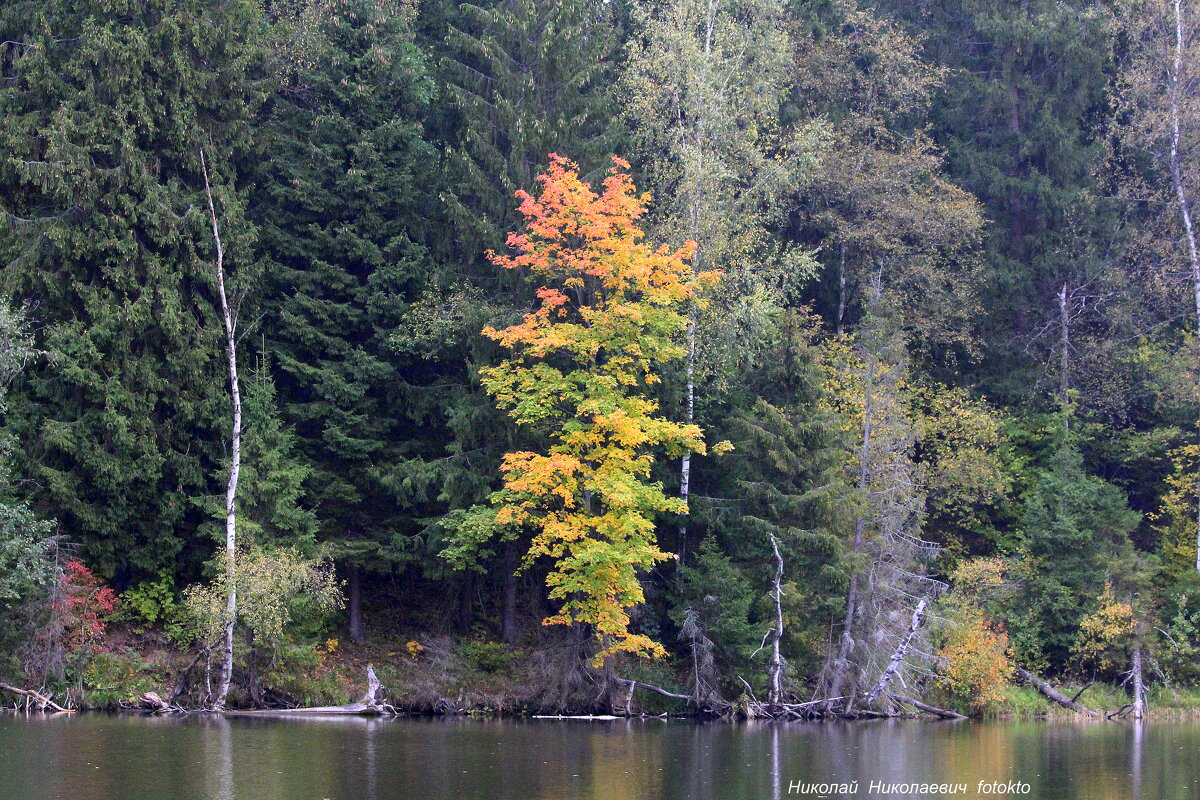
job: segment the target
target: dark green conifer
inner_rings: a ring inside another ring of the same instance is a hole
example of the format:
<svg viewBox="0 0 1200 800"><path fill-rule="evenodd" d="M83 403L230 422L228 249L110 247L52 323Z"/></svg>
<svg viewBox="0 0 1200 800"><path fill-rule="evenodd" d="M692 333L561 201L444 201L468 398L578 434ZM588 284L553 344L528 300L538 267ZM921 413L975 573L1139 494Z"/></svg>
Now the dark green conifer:
<svg viewBox="0 0 1200 800"><path fill-rule="evenodd" d="M127 580L172 568L203 517L191 498L212 493L229 400L222 369L220 324L212 305L211 235L206 224L198 151L206 148L216 182L234 193L251 153L249 122L258 109L263 55L259 9L249 0L153 0L142 2L48 0L5 4L0 11L0 118L0 221L0 254L5 284L17 298L35 304L54 366L38 365L14 391L11 425L23 447L22 471L36 488L37 504L55 518L102 575ZM239 219L225 219L235 274L249 265L254 231Z"/></svg>

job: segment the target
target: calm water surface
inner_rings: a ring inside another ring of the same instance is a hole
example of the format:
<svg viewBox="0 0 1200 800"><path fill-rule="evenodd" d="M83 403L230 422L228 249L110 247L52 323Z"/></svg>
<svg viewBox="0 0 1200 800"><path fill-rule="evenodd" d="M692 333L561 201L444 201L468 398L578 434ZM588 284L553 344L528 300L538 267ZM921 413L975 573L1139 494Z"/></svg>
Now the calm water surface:
<svg viewBox="0 0 1200 800"><path fill-rule="evenodd" d="M978 792L979 781L1026 782L1029 792L1007 797L1178 800L1200 798L1200 723L959 723L904 721L845 723L741 724L642 721L306 720L191 717L176 719L96 715L26 716L0 712L0 800L476 800L670 800L676 798L728 800L816 797L797 788L806 783L859 781L857 793L832 793L829 797L910 798L928 795L871 788L871 783L947 782L969 786L959 797L1004 797Z"/></svg>

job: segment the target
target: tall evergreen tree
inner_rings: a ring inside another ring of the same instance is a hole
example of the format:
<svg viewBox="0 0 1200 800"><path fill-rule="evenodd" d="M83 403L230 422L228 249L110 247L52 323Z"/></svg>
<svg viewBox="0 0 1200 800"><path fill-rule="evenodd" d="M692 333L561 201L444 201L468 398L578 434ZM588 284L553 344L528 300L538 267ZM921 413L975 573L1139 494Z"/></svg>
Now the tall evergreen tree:
<svg viewBox="0 0 1200 800"><path fill-rule="evenodd" d="M520 225L511 199L517 189L532 190L536 176L548 166L550 153L558 152L580 164L586 174L603 175L620 138L615 102L605 91L615 73L621 23L621 3L596 3L585 0L488 0L478 3L462 3L450 17L439 70L455 112L452 130L447 132L447 151L451 188L443 197L454 226L455 256L465 263L482 264L485 249L502 247L506 233Z"/></svg>
<svg viewBox="0 0 1200 800"><path fill-rule="evenodd" d="M321 538L332 543L350 581L352 637L362 637L357 603L361 568L386 568L404 553L390 546L392 539L412 532L411 512L388 484L389 475L425 441L415 427L405 383L419 378L387 341L431 277L431 260L421 243L434 225L426 213L438 188L436 152L425 138L422 121L435 95L424 55L414 43L412 7L371 0L347 0L332 15L320 14L320 3L279 22L282 44L276 60L285 70L283 88L273 98L262 131L266 153L249 213L260 226L264 256L271 261L264 289L265 336L275 369L283 419L294 430L300 452L308 464L311 500L318 510Z"/></svg>
<svg viewBox="0 0 1200 800"><path fill-rule="evenodd" d="M5 282L18 298L37 303L55 368L36 367L16 389L11 424L25 449L24 470L37 487L37 503L57 518L103 575L124 579L176 569L201 515L189 498L210 493L222 455L219 436L228 406L209 264L210 241L197 153L202 145L216 160L214 182L238 187L252 153L248 125L258 106L263 52L258 7L242 0L155 0L139 2L14 2L0 9L0 37L3 47L0 113L6 121L0 134L0 197L4 197L0 240ZM238 220L229 220L233 272L246 268L254 230Z"/></svg>
<svg viewBox="0 0 1200 800"><path fill-rule="evenodd" d="M1087 249L1086 241L1105 243L1117 222L1111 207L1096 200L1097 178L1106 158L1105 119L1113 60L1113 27L1105 3L1094 0L1033 0L1016 4L1005 0L941 0L921 4L890 0L879 5L922 34L925 58L949 70L945 87L931 111L931 135L944 152L949 178L981 200L988 219L983 300L988 312L980 325L981 340L988 344L980 375L994 392L1007 399L1029 398L1043 371L1026 346L1045 321L1064 280L1077 284L1097 270L1093 260L1102 257L1108 248Z"/></svg>
<svg viewBox="0 0 1200 800"><path fill-rule="evenodd" d="M1029 662L1042 662L1060 669L1065 666L1081 620L1105 588L1105 580L1133 572L1133 551L1129 535L1138 523L1138 514L1129 509L1122 491L1098 477L1086 473L1079 451L1067 443L1057 451L1027 502L1021 523L1024 539L1023 554L1027 560L1028 576L1010 626L1015 646Z"/></svg>
<svg viewBox="0 0 1200 800"><path fill-rule="evenodd" d="M841 558L854 504L853 492L841 475L846 444L840 424L823 402L814 322L797 311L782 312L761 362L749 377L757 398L752 407L738 412L733 422L734 450L726 470L733 478L739 500L735 509L709 511L716 529L725 535L730 550L739 562L751 568L760 587L774 571L772 539L776 540L785 565L783 606L787 622L783 642L784 651L799 674L811 674L825 651L825 641L830 623L841 608L846 575ZM758 606L768 604L764 592Z"/></svg>

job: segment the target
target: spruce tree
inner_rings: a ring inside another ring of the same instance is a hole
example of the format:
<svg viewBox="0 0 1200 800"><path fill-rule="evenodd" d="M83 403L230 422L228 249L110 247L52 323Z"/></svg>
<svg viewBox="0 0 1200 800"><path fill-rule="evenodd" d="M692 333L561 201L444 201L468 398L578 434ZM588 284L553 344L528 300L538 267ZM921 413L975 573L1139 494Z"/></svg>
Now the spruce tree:
<svg viewBox="0 0 1200 800"><path fill-rule="evenodd" d="M394 535L413 532L412 512L389 484L398 463L419 453L428 435L417 429L407 382L423 380L420 369L404 369L411 361L389 346L388 340L431 279L431 260L421 243L435 225L427 213L438 187L436 152L424 136L422 121L435 95L424 55L413 42L413 9L365 0L349 0L333 15L302 14L277 24L283 43L276 59L285 67L283 87L272 99L262 133L266 153L249 213L260 226L264 257L269 260L263 300L266 343L274 369L284 423L294 430L298 452L307 463L310 498L318 513L321 538L331 543L356 592L361 568L386 569L400 556L386 547Z"/></svg>
<svg viewBox="0 0 1200 800"><path fill-rule="evenodd" d="M456 114L446 143L451 188L445 197L459 260L482 264L485 249L502 247L506 233L520 225L511 199L517 189L533 190L535 177L549 165L549 153L556 152L580 164L586 175L602 175L620 139L615 102L605 91L615 72L621 26L620 3L594 3L583 0L486 0L478 4L462 3L450 18L438 70Z"/></svg>
<svg viewBox="0 0 1200 800"><path fill-rule="evenodd" d="M1081 620L1102 594L1107 580L1126 578L1133 573L1133 548L1129 536L1138 524L1139 514L1129 509L1124 495L1116 486L1086 472L1079 450L1064 442L1049 464L1026 503L1021 525L1027 576L1017 608L1010 621L1015 646L1030 663L1042 662L1057 668L1066 666L1071 646L1076 640Z"/></svg>
<svg viewBox="0 0 1200 800"><path fill-rule="evenodd" d="M212 493L228 400L211 285L210 250L198 153L202 145L215 161L214 182L236 189L252 152L249 123L259 104L262 57L258 8L244 0L152 0L143 4L53 0L5 5L0 12L0 40L5 41L0 88L1 215L9 224L0 227L5 283L17 298L37 304L54 367L36 366L14 390L10 426L22 442L24 476L33 479L38 505L57 518L102 575L126 580L174 569L203 514L189 499ZM235 274L246 269L254 229L228 219Z"/></svg>
<svg viewBox="0 0 1200 800"><path fill-rule="evenodd" d="M1095 0L1033 0L1017 3L1000 0L945 0L916 4L902 0L889 0L879 5L922 34L925 58L949 70L944 88L929 115L931 136L944 151L948 178L981 200L987 220L982 300L987 312L979 322L980 339L987 343L980 373L991 393L1003 398L1029 400L1042 370L1028 345L1046 320L1053 299L1065 280L1075 285L1096 274L1118 223L1112 205L1103 202L1097 179L1107 155L1105 116L1113 64L1113 27L1106 3Z"/></svg>
<svg viewBox="0 0 1200 800"><path fill-rule="evenodd" d="M732 510L709 510L716 531L722 534L736 560L750 569L756 584L764 589L759 596L760 617L771 621L765 588L775 569L771 536L777 541L786 568L783 603L788 626L784 631L783 648L793 666L807 675L817 665L831 620L840 608L847 569L841 564L842 542L850 526L854 495L841 475L846 444L838 421L824 405L814 320L795 310L781 313L761 362L749 375L756 398L751 406L736 412L732 427L734 449L722 471L732 476L738 503ZM763 623L753 644L761 644Z"/></svg>

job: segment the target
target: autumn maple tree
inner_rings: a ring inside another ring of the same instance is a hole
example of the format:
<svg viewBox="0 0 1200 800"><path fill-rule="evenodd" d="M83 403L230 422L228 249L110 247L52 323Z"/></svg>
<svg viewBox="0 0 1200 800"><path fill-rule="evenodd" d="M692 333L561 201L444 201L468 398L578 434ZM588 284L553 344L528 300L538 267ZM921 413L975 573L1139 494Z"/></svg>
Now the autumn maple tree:
<svg viewBox="0 0 1200 800"><path fill-rule="evenodd" d="M517 423L544 432L552 442L545 452L510 452L502 459L503 488L492 496L495 523L511 536L523 529L533 533L525 564L546 556L555 563L547 578L550 597L562 601L561 611L543 623L591 625L601 643L596 663L617 652L661 655L664 648L646 636L630 632L628 609L644 599L637 573L668 557L655 542L654 514L688 512L683 500L666 497L662 485L649 477L658 450L672 458L706 451L700 427L667 420L645 390L660 381L657 367L685 356L679 338L687 323L683 311L702 287L717 282L718 272L695 273L688 262L696 246L650 248L637 224L649 196L637 194L625 161L617 158L599 193L581 179L573 162L553 153L538 196L517 192L526 230L508 236L513 255L487 254L498 267L528 271L543 280L536 309L507 329L484 328L483 333L511 352L501 364L481 370L484 387Z"/></svg>

